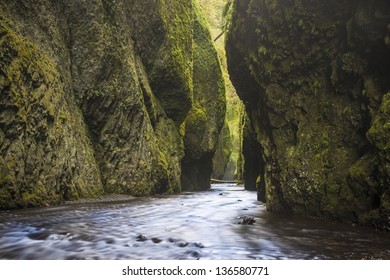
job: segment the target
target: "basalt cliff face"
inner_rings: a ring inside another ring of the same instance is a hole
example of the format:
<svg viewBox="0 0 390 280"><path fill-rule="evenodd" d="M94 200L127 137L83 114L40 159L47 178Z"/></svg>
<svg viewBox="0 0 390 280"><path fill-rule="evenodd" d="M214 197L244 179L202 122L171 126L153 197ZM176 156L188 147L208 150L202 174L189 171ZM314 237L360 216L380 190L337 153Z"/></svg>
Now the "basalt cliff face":
<svg viewBox="0 0 390 280"><path fill-rule="evenodd" d="M204 173L210 177L212 158L225 111L224 88L219 63L206 26L202 25L201 13L192 1L142 0L135 1L125 0L59 1L5 0L0 2L0 208L50 205L66 200L100 196L105 193L120 193L140 196L178 192L184 188L201 189L210 187L205 182L193 181L193 185L185 185L194 172L187 167L198 160L207 169Z"/></svg>
<svg viewBox="0 0 390 280"><path fill-rule="evenodd" d="M246 169L252 179L257 177L265 185L267 206L271 211L284 211L356 222L381 228L390 228L390 127L389 119L390 93L390 2L385 0L363 1L324 1L316 0L306 1L284 0L240 0L233 3L230 28L227 37L227 52L230 75L240 97L244 103L257 141L260 158L253 160L254 164ZM245 158L253 158L252 149L246 152L244 147Z"/></svg>

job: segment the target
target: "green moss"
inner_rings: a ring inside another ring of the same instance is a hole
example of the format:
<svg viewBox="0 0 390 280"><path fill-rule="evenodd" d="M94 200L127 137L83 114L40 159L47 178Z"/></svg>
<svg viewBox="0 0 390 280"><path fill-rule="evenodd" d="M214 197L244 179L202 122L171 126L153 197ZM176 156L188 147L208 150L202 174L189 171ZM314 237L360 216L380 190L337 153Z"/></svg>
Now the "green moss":
<svg viewBox="0 0 390 280"><path fill-rule="evenodd" d="M10 61L5 60L3 63L10 63L7 65L3 64L1 68L6 68L6 78L11 86L10 90L13 96L14 104L19 108L18 115L25 122L27 122L27 115L30 109L29 104L25 103L28 98L35 99L40 98L37 96L29 96L29 94L34 94L34 92L29 90L26 85L22 82L26 75L31 81L33 87L37 87L42 84L58 80L58 74L54 62L45 53L41 52L39 46L36 45L18 36L8 27L4 21L0 21L3 36L1 44L1 52L6 54L9 53L14 53L14 58ZM50 94L45 94L42 100L50 116L54 116L56 112L50 100Z"/></svg>
<svg viewBox="0 0 390 280"><path fill-rule="evenodd" d="M151 193L175 193L180 192L181 188L180 183L180 169L179 164L182 157L184 148L182 141L182 136L179 132L179 129L173 121L168 119L160 102L153 92L149 85L145 71L143 69L142 65L139 64L138 74L141 84L145 106L146 104L147 114L153 127L153 130L147 130L147 135L145 135L147 141L153 143L153 153L155 153L153 161L153 165L154 165L152 174L153 182L151 182L153 186Z"/></svg>
<svg viewBox="0 0 390 280"><path fill-rule="evenodd" d="M275 210L285 210L297 213L355 221L383 219L388 211L381 207L383 194L388 191L389 179L389 116L386 112L387 96L382 99L383 89L388 90L388 56L383 38L383 21L367 12L376 5L359 2L359 6L347 1L257 1L243 0L234 2L231 23L227 38L227 51L230 74L240 96L245 103L247 112L256 133L256 137L262 148L261 154L266 163L265 180L267 187L267 206ZM349 50L345 54L346 44Z"/></svg>
<svg viewBox="0 0 390 280"><path fill-rule="evenodd" d="M13 198L10 194L8 190L3 187L1 188L0 189L0 209L5 209L14 208L17 206L14 204L14 200Z"/></svg>
<svg viewBox="0 0 390 280"><path fill-rule="evenodd" d="M181 191L180 180L180 161L183 156L183 151L184 149L181 136L179 134L176 126L174 122L169 120L162 122L158 125L156 130L156 134L158 141L158 150L159 150L157 158L158 164L160 171L161 176L156 184L155 189L157 193L176 193Z"/></svg>
<svg viewBox="0 0 390 280"><path fill-rule="evenodd" d="M12 170L0 178L0 197L14 200L7 205L26 206L47 205L65 199L73 200L102 195L101 179L106 185L104 190L116 193L129 193L135 195L150 195L155 193L180 191L180 162L184 155L185 144L183 138L188 138L199 125L200 134L186 142L195 144L189 148L197 151L188 158L198 160L197 167L202 168L210 163L215 147L225 111L225 87L218 58L204 19L200 10L190 1L162 0L158 1L134 1L127 3L120 1L105 1L55 6L38 3L37 8L28 1L23 2L23 10L7 15L16 21L12 24L3 20L3 13L9 13L10 7L17 4L2 3L0 31L0 73L0 88L12 104L7 108L12 124L3 137L9 146L2 154ZM57 14L60 6L66 18ZM187 118L193 100L196 104ZM63 35L72 41L64 43ZM0 170L6 165L0 163Z"/></svg>
<svg viewBox="0 0 390 280"><path fill-rule="evenodd" d="M378 159L372 154L367 154L361 158L352 165L349 169L349 176L358 181L363 181L374 174L375 173L376 165Z"/></svg>
<svg viewBox="0 0 390 280"><path fill-rule="evenodd" d="M197 159L201 157L202 151L203 149L207 149L209 148L202 145L204 140L208 140L204 137L208 137L208 135L205 135L208 118L204 108L200 107L196 102L191 109L185 121L185 148L187 157L191 156L190 157L194 159Z"/></svg>
<svg viewBox="0 0 390 280"><path fill-rule="evenodd" d="M193 26L193 18L192 1L180 1L176 0L172 1L163 0L152 3L148 6L141 2L134 4L136 12L143 13L147 20L154 19L146 26L143 21L135 17L133 30L137 40L145 46L141 51L142 58L147 70L152 90L160 100L163 107L169 117L173 119L179 124L184 120L191 106L192 100L193 85L192 76L192 48Z"/></svg>
<svg viewBox="0 0 390 280"><path fill-rule="evenodd" d="M225 122L223 127L220 133L216 150L215 154L213 158L213 178L219 179L223 179L224 175L225 175L225 171L229 162L232 151L232 147L231 138L229 127L227 123Z"/></svg>
<svg viewBox="0 0 390 280"><path fill-rule="evenodd" d="M61 199L60 196L56 195L52 196L48 193L48 189L44 186L38 180L36 187L32 189L28 192L23 192L21 195L21 204L25 207L27 207L48 206L50 204L59 203Z"/></svg>
<svg viewBox="0 0 390 280"><path fill-rule="evenodd" d="M380 110L371 127L368 132L368 137L373 144L382 151L386 152L389 157L390 155L390 143L388 139L390 139L390 92L383 96L382 104L381 105Z"/></svg>
<svg viewBox="0 0 390 280"><path fill-rule="evenodd" d="M186 125L187 125L193 128L200 127L202 127L207 121L207 116L204 108L199 107L199 103L195 103L193 107L191 109L186 119Z"/></svg>
<svg viewBox="0 0 390 280"><path fill-rule="evenodd" d="M355 212L360 214L379 207L378 203L379 203L381 194L379 193L381 192L377 176L376 175L378 167L378 157L371 153L372 154L367 154L354 163L349 169L348 174L348 184L353 193L354 199L355 197L354 210Z"/></svg>
<svg viewBox="0 0 390 280"><path fill-rule="evenodd" d="M212 158L216 149L220 132L223 125L226 107L225 88L222 72L217 53L211 38L207 23L196 0L193 4L193 15L194 19L193 32L193 42L192 46L193 52L193 105L185 121L185 136L184 140L185 148L185 155L182 161L182 182L184 188L188 190L203 190L209 188L212 171Z"/></svg>
<svg viewBox="0 0 390 280"><path fill-rule="evenodd" d="M67 197L89 197L102 192L101 184L99 180L99 173L95 165L91 144L87 138L86 129L79 110L75 105L73 98L68 91L69 87L68 80L57 63L57 57L48 51L49 47L38 45L43 42L27 36L22 36L19 30L24 30L23 22L13 22L6 20L1 10L0 15L1 36L0 43L0 52L3 58L0 62L0 72L5 73L6 87L1 96L2 110L8 113L6 122L13 128L5 131L4 137L9 144L2 152L5 158L6 165L0 164L0 170L6 170L7 175L1 187L2 197L11 197L10 201L4 201L0 208L29 207L56 204L64 197L64 191L68 192ZM53 36L57 34L55 28L50 26ZM37 31L37 37L41 38L42 34Z"/></svg>
<svg viewBox="0 0 390 280"><path fill-rule="evenodd" d="M177 73L184 83L188 84L188 89L191 89L192 79L192 71L190 63L191 59L191 52L188 52L188 46L190 46L192 36L188 36L187 32L192 32L191 26L193 22L192 9L189 9L190 6L179 1L175 0L176 1L160 1L160 11L165 28L167 32L167 37L171 45L170 54L174 65L173 69L178 69ZM174 12L171 10L174 8Z"/></svg>
<svg viewBox="0 0 390 280"><path fill-rule="evenodd" d="M201 11L205 16L209 25L212 39L216 38L224 31L226 32L216 41L214 43L219 56L220 61L224 78L224 85L222 85L222 79L220 82L222 87L226 86L226 117L225 121L229 127L230 135L230 139L226 139L227 135L222 136L226 145L225 152L232 150L231 151L229 167L235 168L240 151L239 138L239 119L240 121L239 109L242 105L231 82L227 68L225 45L225 36L228 29L228 24L230 24L231 9L233 1L225 0L219 0L215 1L200 1ZM220 160L214 159L214 162L221 160L221 155L216 152L216 156ZM224 148L220 147L219 150Z"/></svg>

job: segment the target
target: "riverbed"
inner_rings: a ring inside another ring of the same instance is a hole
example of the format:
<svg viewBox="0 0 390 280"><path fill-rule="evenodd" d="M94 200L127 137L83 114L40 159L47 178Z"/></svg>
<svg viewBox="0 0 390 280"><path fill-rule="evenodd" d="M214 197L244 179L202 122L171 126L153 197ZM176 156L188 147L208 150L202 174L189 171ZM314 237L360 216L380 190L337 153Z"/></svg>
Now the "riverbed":
<svg viewBox="0 0 390 280"><path fill-rule="evenodd" d="M280 259L369 259L373 258L390 259L390 234L348 224L299 217L283 214L268 213L263 203L256 201L256 193L231 184L217 184L208 191L137 199L129 201L101 202L74 204L43 208L6 211L0 212L0 259L47 259L51 260L74 259L163 259L167 260L178 259L265 259L269 260ZM254 224L242 224L251 219Z"/></svg>

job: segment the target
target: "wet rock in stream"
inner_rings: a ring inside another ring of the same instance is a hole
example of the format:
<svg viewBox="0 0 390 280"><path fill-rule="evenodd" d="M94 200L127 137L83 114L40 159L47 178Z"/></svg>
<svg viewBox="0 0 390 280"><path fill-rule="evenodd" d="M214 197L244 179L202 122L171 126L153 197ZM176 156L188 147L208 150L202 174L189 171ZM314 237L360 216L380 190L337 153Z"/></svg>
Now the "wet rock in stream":
<svg viewBox="0 0 390 280"><path fill-rule="evenodd" d="M147 237L143 235L138 235L140 236L137 236L136 240L139 242L143 242L147 241Z"/></svg>
<svg viewBox="0 0 390 280"><path fill-rule="evenodd" d="M239 224L246 225L252 225L256 222L254 218L255 217L242 217L242 221L239 222Z"/></svg>

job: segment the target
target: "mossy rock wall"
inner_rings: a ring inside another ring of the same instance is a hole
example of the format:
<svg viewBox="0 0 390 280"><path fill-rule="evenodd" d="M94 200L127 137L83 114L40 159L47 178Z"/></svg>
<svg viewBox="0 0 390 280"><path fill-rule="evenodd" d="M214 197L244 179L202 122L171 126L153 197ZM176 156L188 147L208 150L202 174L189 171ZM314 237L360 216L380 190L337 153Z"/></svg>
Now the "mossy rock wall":
<svg viewBox="0 0 390 280"><path fill-rule="evenodd" d="M212 161L213 165L212 171L213 169L212 177L216 179L223 180L225 178L232 151L232 147L230 130L225 118L225 121L219 136L215 153ZM234 176L231 176L230 180L233 180Z"/></svg>
<svg viewBox="0 0 390 280"><path fill-rule="evenodd" d="M202 15L197 2L194 2L194 29L193 52L194 57L193 64L193 102L194 104L185 120L185 134L184 138L185 148L185 155L182 161L182 181L183 189L188 190L204 190L210 188L210 180L212 172L212 161L216 148L220 132L224 122L226 108L225 89L225 85L219 60L215 49L205 20Z"/></svg>
<svg viewBox="0 0 390 280"><path fill-rule="evenodd" d="M194 16L193 1L173 0L156 0L136 1L126 0L124 8L127 14L132 30L131 36L134 40L135 46L142 59L149 77L150 84L153 91L159 99L168 116L173 119L180 125L183 121L192 105L193 80L193 50L192 46L194 27Z"/></svg>
<svg viewBox="0 0 390 280"><path fill-rule="evenodd" d="M41 46L39 41L44 39L46 35L38 36L35 41L28 39L29 30L21 31L25 23L23 21L13 22L8 15L14 15L14 19L18 20L17 8L10 4L9 8L13 13L4 7L6 0L0 4L0 172L0 209L5 208L28 207L47 205L58 203L64 199L74 199L97 196L103 194L103 189L98 166L95 160L92 144L88 136L88 129L83 121L82 113L77 105L70 86L69 75L64 75L61 60L54 58L48 49ZM42 9L42 5L36 4L33 11L25 11L26 22L30 22L34 14ZM40 22L31 23L31 28L43 23L47 19L43 17ZM53 34L59 30L46 30ZM49 42L54 46L58 42ZM25 2L21 1L22 8ZM50 15L50 4L48 12Z"/></svg>
<svg viewBox="0 0 390 280"><path fill-rule="evenodd" d="M192 1L117 0L68 1L28 0L15 1L4 0L0 5L0 208L10 208L56 204L62 201L99 196L105 193L119 193L142 196L158 193L172 193L181 191L182 160L184 156L184 122L190 110L198 110L200 102L193 106L194 73L208 72L208 65L199 64L195 67L193 62L194 12ZM211 123L208 132L219 135L220 125L208 113ZM211 43L207 52L197 51L197 60L209 60ZM208 146L208 152L213 153L213 149Z"/></svg>
<svg viewBox="0 0 390 280"><path fill-rule="evenodd" d="M218 178L227 181L233 181L237 176L237 164L238 158L242 155L239 155L241 146L239 142L240 134L239 125L242 102L238 97L232 84L229 77L226 60L225 41L225 33L224 33L228 20L226 16L228 13L230 5L227 4L231 1L229 0L215 0L211 1L205 0L200 0L200 5L205 16L209 24L211 35L214 40L214 43L220 59L222 71L224 77L226 89L226 114L224 127L221 132L220 137L215 155L213 159L213 178Z"/></svg>
<svg viewBox="0 0 390 280"><path fill-rule="evenodd" d="M183 155L183 144L178 128L173 119L168 117L170 109L164 107L164 99L159 97L161 92L159 88L152 86L154 75L150 69L154 67L152 61L160 62L160 58L151 58L152 49L158 46L165 49L170 60L161 71L170 72L171 78L183 82L163 87L177 97L177 102L183 109L191 104L180 104L181 95L177 94L185 84L192 83L189 79L181 81L171 64L176 64L185 67L191 64L192 59L190 55L182 61L168 54L172 50L165 46L175 43L166 37L169 31L151 28L153 21L145 21L142 26L138 21L144 19L132 15L136 12L136 5L144 5L144 10L150 12L149 18L162 20L162 17L172 17L177 11L171 9L166 15L160 9L164 1L105 1L98 1L94 4L88 1L82 2L77 1L69 7L69 28L77 40L72 40L71 51L76 50L71 57L74 88L95 145L96 159L99 164L105 189L108 193L123 193L140 196L164 192L180 192L180 161ZM140 27L151 27L147 34L149 38L137 37ZM193 28L189 27L183 36L191 41ZM164 40L159 40L162 35ZM187 12L191 12L190 6Z"/></svg>
<svg viewBox="0 0 390 280"><path fill-rule="evenodd" d="M389 228L389 195L388 142L389 136L388 132L389 120L386 116L386 104L390 83L388 77L390 70L390 48L389 37L390 3L384 0L368 1L326 1L260 0L256 1L242 0L234 3L227 41L227 49L229 72L240 97L244 103L261 148L261 155L265 163L265 170L258 173L266 185L268 209L351 221L380 228Z"/></svg>

